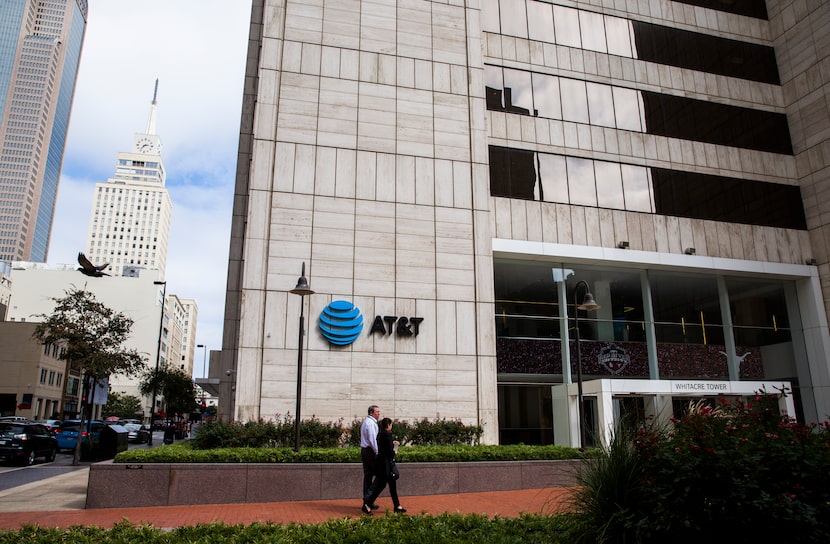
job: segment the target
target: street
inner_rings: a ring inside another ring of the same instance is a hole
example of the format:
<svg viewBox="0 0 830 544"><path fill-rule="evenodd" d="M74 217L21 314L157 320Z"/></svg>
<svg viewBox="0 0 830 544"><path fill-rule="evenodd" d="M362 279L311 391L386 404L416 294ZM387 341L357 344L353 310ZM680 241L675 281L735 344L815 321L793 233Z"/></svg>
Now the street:
<svg viewBox="0 0 830 544"><path fill-rule="evenodd" d="M75 471L88 466L91 462L79 462L77 466L72 466L73 456L72 452L59 452L54 462L45 462L42 458L38 458L33 466L23 467L17 465L5 464L0 465L0 491ZM153 447L145 444L129 444L127 449L148 449L163 444L163 431L157 431L153 433Z"/></svg>

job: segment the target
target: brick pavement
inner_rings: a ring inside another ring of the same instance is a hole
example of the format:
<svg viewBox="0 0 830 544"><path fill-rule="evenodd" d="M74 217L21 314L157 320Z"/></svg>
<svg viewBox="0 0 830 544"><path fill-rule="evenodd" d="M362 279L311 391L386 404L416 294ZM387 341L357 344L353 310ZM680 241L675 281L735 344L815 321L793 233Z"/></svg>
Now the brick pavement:
<svg viewBox="0 0 830 544"><path fill-rule="evenodd" d="M108 527L125 520L137 525L145 523L157 528L168 528L218 522L229 524L249 524L255 522L294 523L311 523L324 522L330 519L356 518L361 516L359 500L330 500L265 503L129 508L60 510L56 511L0 512L0 529L18 529L25 525L65 528L76 525ZM551 514L566 508L571 488L547 488L526 490L406 497L401 497L402 505L407 508L409 514L424 514L437 515L445 512L467 514L477 513L490 516L515 517L523 513L538 514ZM393 515L391 500L385 492L377 501L381 508L374 515Z"/></svg>

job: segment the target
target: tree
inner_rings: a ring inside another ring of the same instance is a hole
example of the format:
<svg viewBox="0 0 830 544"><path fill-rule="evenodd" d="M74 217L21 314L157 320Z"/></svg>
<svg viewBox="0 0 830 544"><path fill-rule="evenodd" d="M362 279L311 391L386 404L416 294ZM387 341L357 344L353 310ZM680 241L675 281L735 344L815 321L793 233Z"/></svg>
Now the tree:
<svg viewBox="0 0 830 544"><path fill-rule="evenodd" d="M195 386L192 380L183 370L169 367L165 365L157 369L147 369L139 385L139 391L144 395L152 394L154 390L163 396L163 402L167 413L183 414L195 411L197 407Z"/></svg>
<svg viewBox="0 0 830 544"><path fill-rule="evenodd" d="M113 374L133 376L139 374L146 364L143 356L135 350L125 349L124 344L129 336L134 321L124 314L113 310L98 301L93 293L73 287L67 290L64 297L54 298L55 306L52 315L40 314L41 321L34 330L33 337L43 343L63 346L60 358L69 362L72 367L81 369L84 382L81 410L81 429L89 411L87 392L94 389L98 382ZM77 464L81 440L78 440L72 464Z"/></svg>
<svg viewBox="0 0 830 544"><path fill-rule="evenodd" d="M116 416L123 419L133 418L142 413L143 409L141 399L135 396L127 394L120 394L116 392L109 392L107 402L103 409L103 414L105 417L110 416Z"/></svg>

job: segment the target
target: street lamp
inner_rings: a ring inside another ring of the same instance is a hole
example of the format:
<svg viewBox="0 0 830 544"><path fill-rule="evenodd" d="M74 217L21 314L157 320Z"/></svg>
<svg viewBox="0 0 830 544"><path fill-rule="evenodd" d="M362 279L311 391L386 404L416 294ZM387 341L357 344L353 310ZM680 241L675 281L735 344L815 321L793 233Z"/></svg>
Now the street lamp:
<svg viewBox="0 0 830 544"><path fill-rule="evenodd" d="M160 316L160 322L157 349L157 357L155 365L155 370L154 383L152 395L150 422L150 431L148 443L149 447L153 445L153 419L155 408L157 395L156 384L158 372L160 364L162 336L163 332L164 314L166 298L166 281L154 281L153 285L163 285L163 289Z"/></svg>
<svg viewBox="0 0 830 544"><path fill-rule="evenodd" d="M203 421L205 417L205 391L204 386L200 386L201 393L200 402L201 417ZM206 352L207 352L205 344L197 344L196 348L203 348L203 367L202 378L205 379L206 375Z"/></svg>
<svg viewBox="0 0 830 544"><path fill-rule="evenodd" d="M294 452L300 452L300 422L301 400L302 374L303 345L304 329L304 296L314 294L314 291L310 289L307 278L305 276L305 262L303 262L301 275L295 288L289 292L301 296L299 323L298 357L297 370L296 402L295 429L295 443Z"/></svg>
<svg viewBox="0 0 830 544"><path fill-rule="evenodd" d="M204 344L197 344L196 348L203 348L203 367L202 378L204 379L206 376L206 345Z"/></svg>
<svg viewBox="0 0 830 544"><path fill-rule="evenodd" d="M590 291L588 283L584 280L580 280L576 285L574 291L575 321L575 338L576 348L577 370L578 404L578 416L580 443L580 450L585 451L585 422L582 373L580 341L579 333L578 314L579 310L583 310L587 311L600 309L600 307L595 301ZM580 285L584 285L586 292L582 304L578 306L578 293Z"/></svg>

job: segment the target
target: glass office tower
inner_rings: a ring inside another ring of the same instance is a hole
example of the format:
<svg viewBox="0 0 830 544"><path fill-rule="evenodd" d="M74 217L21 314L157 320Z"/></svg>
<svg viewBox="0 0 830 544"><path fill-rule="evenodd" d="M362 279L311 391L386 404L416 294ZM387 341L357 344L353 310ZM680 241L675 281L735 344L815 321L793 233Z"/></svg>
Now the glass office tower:
<svg viewBox="0 0 830 544"><path fill-rule="evenodd" d="M60 173L87 17L87 0L5 0L0 7L0 106L2 113L0 128L0 260L8 262L19 260L46 262Z"/></svg>

